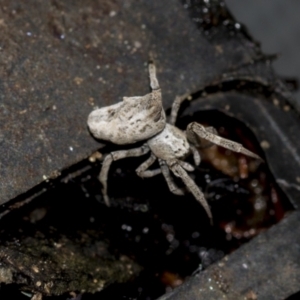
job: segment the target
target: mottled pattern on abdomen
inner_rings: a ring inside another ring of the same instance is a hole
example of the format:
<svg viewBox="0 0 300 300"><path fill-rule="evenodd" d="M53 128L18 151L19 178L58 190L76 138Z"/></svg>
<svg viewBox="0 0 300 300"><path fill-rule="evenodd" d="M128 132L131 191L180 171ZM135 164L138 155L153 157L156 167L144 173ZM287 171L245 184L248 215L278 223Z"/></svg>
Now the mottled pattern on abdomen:
<svg viewBox="0 0 300 300"><path fill-rule="evenodd" d="M88 116L88 125L91 132L96 138L106 140L120 145L123 144L129 144L148 139L162 131L166 124L166 117L161 102L161 96L160 89L144 96L138 97L124 97L122 102L95 110Z"/></svg>

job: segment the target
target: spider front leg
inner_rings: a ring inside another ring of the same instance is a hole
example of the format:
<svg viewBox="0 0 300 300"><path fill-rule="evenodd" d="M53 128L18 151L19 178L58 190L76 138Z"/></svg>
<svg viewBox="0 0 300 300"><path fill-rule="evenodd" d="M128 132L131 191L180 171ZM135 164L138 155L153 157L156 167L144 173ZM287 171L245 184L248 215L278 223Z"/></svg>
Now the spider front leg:
<svg viewBox="0 0 300 300"><path fill-rule="evenodd" d="M198 137L217 145L235 152L241 153L250 157L263 161L259 156L243 147L243 145L238 143L221 137L211 132L211 130L207 130L205 127L198 123L194 122L193 122L188 125L186 132L187 137L190 142L195 143ZM197 146L197 141L196 144Z"/></svg>
<svg viewBox="0 0 300 300"><path fill-rule="evenodd" d="M209 206L203 194L193 180L188 175L186 172L175 159L171 161L168 161L167 163L169 167L174 174L175 176L180 177L188 189L200 203L202 205L206 212L210 220L210 223L213 224L213 220L211 211Z"/></svg>
<svg viewBox="0 0 300 300"><path fill-rule="evenodd" d="M102 187L102 192L104 199L105 202L107 206L110 206L110 203L109 198L107 194L107 183L108 173L112 162L121 159L129 157L136 157L141 156L145 154L150 151L149 147L145 144L144 145L138 148L131 149L127 150L123 150L112 152L105 157L99 177L99 181L101 182L103 189Z"/></svg>
<svg viewBox="0 0 300 300"><path fill-rule="evenodd" d="M199 165L201 161L201 157L197 149L194 145L190 145L190 147L193 157L194 162L197 167Z"/></svg>
<svg viewBox="0 0 300 300"><path fill-rule="evenodd" d="M143 163L139 166L136 170L137 175L142 178L147 178L155 176L161 173L161 169L149 170L147 170L155 161L157 159L155 155L154 154L150 154L152 155Z"/></svg>
<svg viewBox="0 0 300 300"><path fill-rule="evenodd" d="M192 134L191 132L187 132L186 130L186 134L190 143L195 147L202 149L204 149L212 146L214 143L208 140L203 138L196 134ZM214 127L210 126L209 127L205 127L205 130L210 133L214 135L218 135L218 133L216 129Z"/></svg>
<svg viewBox="0 0 300 300"><path fill-rule="evenodd" d="M165 179L170 191L174 194L177 195L184 195L184 190L177 187L177 186L172 178L170 173L169 168L164 160L160 159L159 158L159 162L161 169L162 173Z"/></svg>

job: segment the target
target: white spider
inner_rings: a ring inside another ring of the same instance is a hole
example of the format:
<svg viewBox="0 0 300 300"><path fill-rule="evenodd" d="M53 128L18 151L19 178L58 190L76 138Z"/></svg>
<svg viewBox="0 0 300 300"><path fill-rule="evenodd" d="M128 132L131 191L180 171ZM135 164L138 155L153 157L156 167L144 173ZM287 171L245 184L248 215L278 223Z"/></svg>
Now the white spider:
<svg viewBox="0 0 300 300"><path fill-rule="evenodd" d="M184 195L183 190L177 187L170 174L170 169L175 176L180 177L188 189L201 204L212 222L212 215L208 204L203 194L195 183L189 176L186 171L192 172L195 168L190 164L183 160L191 153L196 166L200 164L200 155L197 149L204 140L223 147L233 151L242 153L253 158L260 159L259 156L246 149L240 144L218 136L214 127L205 127L195 122L189 124L185 132L174 126L181 103L186 99L188 95L184 95L175 99L172 106L170 121L167 122L165 113L163 109L162 102L161 92L156 75L156 70L154 64L150 61L149 66L150 85L152 92L144 96L134 97L124 97L122 102L95 110L91 112L88 118L88 125L91 132L96 138L109 141L119 145L128 144L132 144L139 141L145 140L145 143L140 147L127 150L123 150L112 152L105 157L99 177L99 179L103 186L102 192L104 197L105 202L109 207L109 199L107 193L107 179L110 166L113 161L129 157L136 157L151 152L150 157L135 170L139 177L151 177L162 173L171 192L177 195ZM160 169L151 170L147 169L158 159Z"/></svg>

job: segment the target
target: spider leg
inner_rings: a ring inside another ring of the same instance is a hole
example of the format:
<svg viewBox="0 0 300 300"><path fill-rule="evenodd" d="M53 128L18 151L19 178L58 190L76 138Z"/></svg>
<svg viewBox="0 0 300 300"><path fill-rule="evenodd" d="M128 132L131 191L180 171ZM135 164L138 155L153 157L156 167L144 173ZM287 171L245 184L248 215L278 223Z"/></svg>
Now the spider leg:
<svg viewBox="0 0 300 300"><path fill-rule="evenodd" d="M210 223L213 224L213 220L211 211L206 199L205 199L204 195L200 190L191 177L189 177L185 170L179 165L177 161L173 160L168 162L167 163L174 175L181 178L184 183L187 187L189 191L193 194L197 201L199 201L205 210L210 220Z"/></svg>
<svg viewBox="0 0 300 300"><path fill-rule="evenodd" d="M158 81L156 75L156 68L153 62L151 61L150 61L148 66L150 81L150 85L152 90L156 90L160 89Z"/></svg>
<svg viewBox="0 0 300 300"><path fill-rule="evenodd" d="M181 167L187 171L191 172L195 170L195 168L190 164L184 161L178 160L178 162L181 166Z"/></svg>
<svg viewBox="0 0 300 300"><path fill-rule="evenodd" d="M189 94L183 94L185 95L177 96L175 99L172 105L171 113L170 117L170 121L168 122L172 125L175 125L178 114L178 112L183 101L184 101L191 95Z"/></svg>
<svg viewBox="0 0 300 300"><path fill-rule="evenodd" d="M112 152L106 156L103 162L103 163L99 177L99 181L101 182L103 189L102 187L102 192L104 199L105 202L107 206L110 206L109 198L107 194L107 184L108 172L110 168L112 162L121 159L129 157L134 157L141 156L145 154L151 150L149 148L146 144L142 146L141 147L127 150L123 150Z"/></svg>
<svg viewBox="0 0 300 300"><path fill-rule="evenodd" d="M159 163L161 168L162 173L166 181L170 191L174 194L177 195L184 195L184 193L183 189L178 188L171 176L169 169L169 168L164 160L159 159Z"/></svg>
<svg viewBox="0 0 300 300"><path fill-rule="evenodd" d="M238 143L221 137L209 131L203 126L195 122L193 122L188 125L186 133L189 141L193 142L196 138L196 135L206 140L215 144L223 147L232 151L241 153L246 155L257 159L262 160L259 156L243 147L243 145Z"/></svg>
<svg viewBox="0 0 300 300"><path fill-rule="evenodd" d="M198 148L203 149L205 149L211 147L214 143L201 138L198 135ZM218 132L217 131L214 127L210 126L206 127L205 126L206 131L207 131L213 134L218 136Z"/></svg>
<svg viewBox="0 0 300 300"><path fill-rule="evenodd" d="M147 170L155 161L157 159L155 155L154 154L150 154L152 155L136 169L136 174L142 178L148 177L152 177L157 175L161 173L161 169L149 170Z"/></svg>
<svg viewBox="0 0 300 300"><path fill-rule="evenodd" d="M190 131L189 132L187 128L186 134L190 142L199 149L204 149L212 146L214 143L198 135L194 132ZM214 127L210 126L208 127L204 127L206 131L214 135L218 135L217 131Z"/></svg>
<svg viewBox="0 0 300 300"><path fill-rule="evenodd" d="M194 161L196 166L198 166L199 165L201 161L201 157L197 149L194 145L190 145L190 149L191 149Z"/></svg>

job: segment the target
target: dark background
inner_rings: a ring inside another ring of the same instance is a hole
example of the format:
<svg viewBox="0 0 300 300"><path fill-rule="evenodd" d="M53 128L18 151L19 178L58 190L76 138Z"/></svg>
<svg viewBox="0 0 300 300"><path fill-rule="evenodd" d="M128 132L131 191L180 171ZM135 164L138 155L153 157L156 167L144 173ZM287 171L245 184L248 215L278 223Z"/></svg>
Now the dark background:
<svg viewBox="0 0 300 300"><path fill-rule="evenodd" d="M283 77L300 79L300 61L299 57L300 49L300 1L294 0L274 0L270 1L252 0L226 0L226 4L236 19L246 26L252 36L256 41L260 42L262 51L267 54L277 54L280 56L273 62L273 66L278 75ZM300 94L299 90L295 94L295 104L298 109L300 108Z"/></svg>

